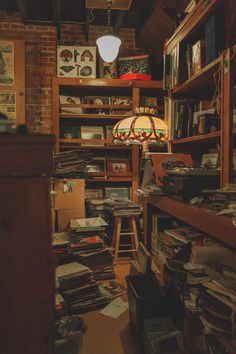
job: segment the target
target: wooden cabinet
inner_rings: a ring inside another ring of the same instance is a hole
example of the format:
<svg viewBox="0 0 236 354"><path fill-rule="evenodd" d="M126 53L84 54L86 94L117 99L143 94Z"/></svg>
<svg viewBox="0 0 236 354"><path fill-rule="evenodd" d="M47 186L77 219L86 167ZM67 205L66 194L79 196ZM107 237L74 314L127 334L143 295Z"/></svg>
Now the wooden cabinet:
<svg viewBox="0 0 236 354"><path fill-rule="evenodd" d="M31 354L48 354L53 352L54 304L54 273L51 249L50 200L50 191L49 176L52 172L54 136L37 135L0 135L1 152L0 159L0 243L1 255L0 278L0 310L1 314L0 329L0 345L2 354L14 354L18 353Z"/></svg>
<svg viewBox="0 0 236 354"><path fill-rule="evenodd" d="M90 150L96 158L105 159L107 169L99 173L91 173L92 178L87 180L87 187L91 188L100 186L131 187L131 196L132 200L137 200L136 191L138 187L139 163L140 156L139 146L135 145L127 146L123 144L112 144L111 135L107 134L117 122L126 117L132 116L134 109L142 105L146 97L153 97L157 98L157 107L162 110L163 102L163 98L162 81L144 81L134 80L134 81L115 79L85 79L63 78L53 78L52 82L53 98L53 131L57 138L56 145L56 151L81 147ZM127 160L129 167L125 172L116 172L109 170L108 160L120 161ZM64 127L68 127L68 130L72 130L69 135L63 136ZM89 138L89 133L94 132L94 137ZM87 135L83 132L89 131ZM73 137L73 128L75 134Z"/></svg>
<svg viewBox="0 0 236 354"><path fill-rule="evenodd" d="M202 153L219 152L221 168L221 186L233 181L233 159L232 154L235 138L235 129L233 125L233 106L235 101L233 92L235 72L235 47L236 37L231 34L235 32L236 25L235 16L235 8L232 0L201 0L176 30L172 37L166 42L166 56L172 64L169 77L169 95L170 109L169 117L171 136L171 152L181 152L190 153L196 163L201 162ZM214 110L213 114L208 111Z"/></svg>

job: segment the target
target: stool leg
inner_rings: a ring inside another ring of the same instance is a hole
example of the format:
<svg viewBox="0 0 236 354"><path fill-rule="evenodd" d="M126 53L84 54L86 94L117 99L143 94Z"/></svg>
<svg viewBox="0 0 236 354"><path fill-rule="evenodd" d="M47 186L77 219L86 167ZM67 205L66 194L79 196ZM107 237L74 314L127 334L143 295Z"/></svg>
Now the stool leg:
<svg viewBox="0 0 236 354"><path fill-rule="evenodd" d="M121 228L122 218L120 217L116 217L117 219L116 231L115 244L115 253L114 260L115 264L117 262L119 249L120 243L120 238Z"/></svg>
<svg viewBox="0 0 236 354"><path fill-rule="evenodd" d="M131 219L132 224L132 228L134 235L133 234L134 238L134 247L132 248L136 249L136 254L138 251L139 243L137 229L135 216L132 216Z"/></svg>
<svg viewBox="0 0 236 354"><path fill-rule="evenodd" d="M114 218L114 226L113 230L112 243L112 248L115 249L116 241L117 226L117 219L119 218L115 217Z"/></svg>

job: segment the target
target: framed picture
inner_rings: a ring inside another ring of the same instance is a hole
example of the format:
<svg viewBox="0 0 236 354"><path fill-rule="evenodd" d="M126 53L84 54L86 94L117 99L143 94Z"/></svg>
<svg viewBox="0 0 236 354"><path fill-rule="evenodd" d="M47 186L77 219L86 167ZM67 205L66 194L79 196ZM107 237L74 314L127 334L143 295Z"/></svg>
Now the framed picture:
<svg viewBox="0 0 236 354"><path fill-rule="evenodd" d="M84 96L82 99L83 104L86 104L91 105L91 107L87 108L84 108L84 113L91 114L109 114L110 112L110 108L103 108L102 106L105 105L109 105L110 103L110 97L108 96ZM92 107L92 105L101 105L101 107L102 108L96 108Z"/></svg>
<svg viewBox="0 0 236 354"><path fill-rule="evenodd" d="M108 161L107 159L107 166L108 172L117 173L123 173L130 172L130 167L129 160L127 159L121 159L113 160L109 159Z"/></svg>
<svg viewBox="0 0 236 354"><path fill-rule="evenodd" d="M123 198L130 199L130 188L126 187L122 188L121 187L113 188L108 187L104 189L105 197L110 198Z"/></svg>
<svg viewBox="0 0 236 354"><path fill-rule="evenodd" d="M91 162L86 166L86 172L90 173L92 172L97 173L101 173L106 172L106 162L105 158L101 157L102 158L93 158Z"/></svg>
<svg viewBox="0 0 236 354"><path fill-rule="evenodd" d="M95 189L85 189L85 199L101 198L103 197L103 189L97 188Z"/></svg>
<svg viewBox="0 0 236 354"><path fill-rule="evenodd" d="M87 104L102 105L110 104L110 97L108 96L84 96L82 99L83 104Z"/></svg>
<svg viewBox="0 0 236 354"><path fill-rule="evenodd" d="M83 112L82 108L78 107L73 107L73 105L77 105L81 104L81 100L80 97L73 96L69 95L60 95L59 98L60 107L60 111L61 113L74 114L82 114Z"/></svg>
<svg viewBox="0 0 236 354"><path fill-rule="evenodd" d="M114 105L118 105L116 106L125 105L131 105L132 101L131 97L125 96L112 96L111 98L113 106Z"/></svg>
<svg viewBox="0 0 236 354"><path fill-rule="evenodd" d="M79 127L77 126L60 126L60 130L59 135L60 133L59 137L63 139L79 139L80 135Z"/></svg>
<svg viewBox="0 0 236 354"><path fill-rule="evenodd" d="M142 98L141 96L141 106L150 107L156 108L158 103L157 102L157 97L147 97L143 96Z"/></svg>
<svg viewBox="0 0 236 354"><path fill-rule="evenodd" d="M204 168L207 167L211 168L215 168L218 167L219 161L219 154L217 153L211 153L209 154L203 154L200 166Z"/></svg>
<svg viewBox="0 0 236 354"><path fill-rule="evenodd" d="M58 45L57 48L57 77L71 77L92 78L96 78L96 47L86 46L62 46Z"/></svg>
<svg viewBox="0 0 236 354"><path fill-rule="evenodd" d="M104 132L103 127L89 126L81 126L81 146L103 146L104 144Z"/></svg>

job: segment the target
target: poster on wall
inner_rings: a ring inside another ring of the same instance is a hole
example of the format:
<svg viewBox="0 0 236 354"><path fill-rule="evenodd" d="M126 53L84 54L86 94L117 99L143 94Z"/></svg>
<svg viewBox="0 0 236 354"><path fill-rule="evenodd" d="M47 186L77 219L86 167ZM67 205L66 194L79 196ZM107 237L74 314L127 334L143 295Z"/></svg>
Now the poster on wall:
<svg viewBox="0 0 236 354"><path fill-rule="evenodd" d="M96 47L86 46L57 46L57 77L66 77L95 78L96 76Z"/></svg>
<svg viewBox="0 0 236 354"><path fill-rule="evenodd" d="M0 40L0 85L14 85L14 44L13 42L3 41Z"/></svg>
<svg viewBox="0 0 236 354"><path fill-rule="evenodd" d="M0 91L0 112L4 113L9 119L16 119L16 93L14 92L6 92Z"/></svg>

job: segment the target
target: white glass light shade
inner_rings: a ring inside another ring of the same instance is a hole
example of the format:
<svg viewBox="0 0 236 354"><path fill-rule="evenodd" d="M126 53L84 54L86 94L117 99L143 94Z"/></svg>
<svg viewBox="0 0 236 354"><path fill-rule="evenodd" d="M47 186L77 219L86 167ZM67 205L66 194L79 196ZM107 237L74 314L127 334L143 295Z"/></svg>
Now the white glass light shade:
<svg viewBox="0 0 236 354"><path fill-rule="evenodd" d="M121 43L121 41L118 37L111 35L105 35L97 39L96 43L98 47L99 53L102 59L106 62L111 62L115 60L118 54Z"/></svg>

